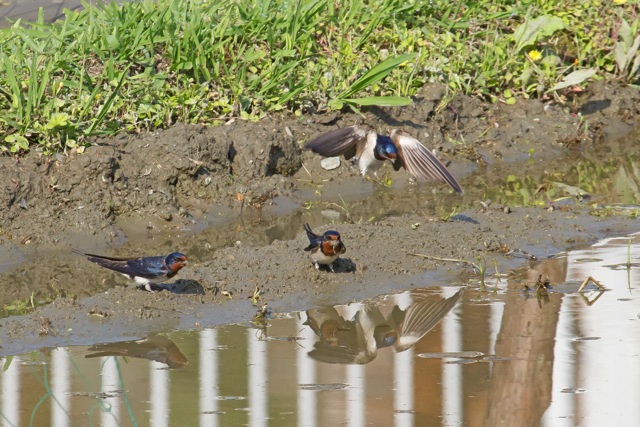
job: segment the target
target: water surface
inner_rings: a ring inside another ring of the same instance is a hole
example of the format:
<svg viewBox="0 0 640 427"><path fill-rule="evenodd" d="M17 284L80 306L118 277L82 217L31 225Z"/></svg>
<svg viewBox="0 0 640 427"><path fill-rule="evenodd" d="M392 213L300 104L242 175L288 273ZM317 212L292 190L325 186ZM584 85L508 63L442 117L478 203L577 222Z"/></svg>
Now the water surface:
<svg viewBox="0 0 640 427"><path fill-rule="evenodd" d="M192 332L169 332L133 342L43 350L3 359L4 369L0 375L0 409L4 425L310 425L546 425L640 425L640 388L640 304L638 296L639 237L607 239L585 250L575 251L508 273L488 275L484 287L477 283L415 289L369 301L294 313L282 313L264 322L228 325ZM402 327L412 306L433 306L465 288L458 302L431 331L405 350L399 344ZM580 293L579 284L590 275L606 288L604 292L591 283ZM539 275L550 282L552 288L535 290Z"/></svg>

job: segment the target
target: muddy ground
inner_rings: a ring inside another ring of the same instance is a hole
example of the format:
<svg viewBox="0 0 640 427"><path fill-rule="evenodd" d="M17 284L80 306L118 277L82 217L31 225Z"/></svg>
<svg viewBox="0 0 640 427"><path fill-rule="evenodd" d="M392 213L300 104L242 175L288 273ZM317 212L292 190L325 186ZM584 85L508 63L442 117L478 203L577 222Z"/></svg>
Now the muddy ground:
<svg viewBox="0 0 640 427"><path fill-rule="evenodd" d="M349 114L268 117L256 123L237 120L220 127L182 125L156 133L95 140L85 153L43 157L33 153L21 158L1 158L0 219L0 281L4 291L0 299L5 308L15 307L17 299L43 305L27 314L0 319L0 356L42 347L112 341L164 330L203 327L228 321L247 321L256 310L250 299L256 289L275 312L372 297L383 292L445 280L464 281L473 270L467 264L423 259L410 253L485 262L503 269L529 262L526 253L542 258L571 247L583 246L605 235L618 235L638 230L637 221L618 217L599 218L577 205L564 210L513 207L510 212L495 204L486 209L480 205L493 185L501 185L507 174L521 175L571 167L585 157L622 157L637 154L634 136L640 95L636 89L599 81L564 105L523 99L513 106L483 103L474 98L458 97L440 109L446 90L441 86L426 86L410 107L368 110L364 116ZM443 186L410 185L404 174L389 171L394 182L390 190L363 179L345 162L334 172L321 169L320 158L300 149L311 136L362 121L381 129L404 128L437 152L466 190L460 197ZM160 254L178 250L187 254L191 263L166 290L152 294L125 286L122 280L70 253L71 248L115 255ZM348 249L335 274L315 271L301 250L306 244L301 227L306 221L322 232L330 224L341 232ZM444 214L459 212L448 221L441 221Z"/></svg>

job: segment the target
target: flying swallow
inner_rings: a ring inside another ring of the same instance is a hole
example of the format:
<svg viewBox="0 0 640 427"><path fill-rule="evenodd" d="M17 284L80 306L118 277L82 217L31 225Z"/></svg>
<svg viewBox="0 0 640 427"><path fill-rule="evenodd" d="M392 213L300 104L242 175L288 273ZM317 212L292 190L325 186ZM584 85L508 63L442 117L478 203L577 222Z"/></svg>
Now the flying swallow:
<svg viewBox="0 0 640 427"><path fill-rule="evenodd" d="M187 258L184 254L176 252L165 256L137 257L127 258L117 258L85 253L72 249L74 253L84 256L90 261L104 267L122 274L131 280L144 286L147 291L153 292L150 284L163 282L174 277L187 263Z"/></svg>
<svg viewBox="0 0 640 427"><path fill-rule="evenodd" d="M368 125L355 125L337 129L321 135L306 143L305 148L325 157L332 157L342 155L348 160L355 157L359 170L364 177L369 170L377 176L377 171L386 159L392 162L393 168L397 171L401 168L406 169L408 173L417 179L422 179L428 182L444 182L448 184L458 193L462 192L460 185L448 170L435 155L417 140L401 130L392 129L389 136L379 134Z"/></svg>
<svg viewBox="0 0 640 427"><path fill-rule="evenodd" d="M331 271L335 273L333 266L334 263L340 255L346 252L346 248L342 241L339 233L334 230L328 230L322 235L315 234L307 223L303 225L309 239L310 243L304 250L309 252L309 257L319 271L321 265L328 265Z"/></svg>

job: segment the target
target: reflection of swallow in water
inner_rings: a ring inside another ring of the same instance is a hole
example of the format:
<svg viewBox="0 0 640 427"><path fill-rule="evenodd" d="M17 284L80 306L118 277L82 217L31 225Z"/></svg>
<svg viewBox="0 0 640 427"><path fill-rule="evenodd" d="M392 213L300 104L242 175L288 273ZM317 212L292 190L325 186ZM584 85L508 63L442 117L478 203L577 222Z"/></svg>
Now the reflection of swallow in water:
<svg viewBox="0 0 640 427"><path fill-rule="evenodd" d="M165 337L157 335L151 335L145 339L96 345L89 348L88 350L98 352L84 356L87 358L110 356L120 356L138 358L142 358L166 364L170 368L179 368L187 365L188 362L185 356L178 348L174 342Z"/></svg>
<svg viewBox="0 0 640 427"><path fill-rule="evenodd" d="M452 296L435 302L423 300L414 303L403 311L396 305L385 318L378 305L367 306L359 310L351 320L344 319L334 307L307 311L307 320L305 324L311 327L320 338L309 353L312 358L325 363L354 364L367 364L376 358L378 349L393 346L396 352L401 352L410 348L427 334L455 305L460 297L462 289Z"/></svg>
<svg viewBox="0 0 640 427"><path fill-rule="evenodd" d="M346 252L346 248L342 241L339 233L334 230L328 230L322 235L315 234L311 229L308 223L303 225L309 239L310 243L304 250L309 252L309 256L312 262L319 271L321 265L325 265L329 266L330 270L335 273L333 264L340 254L344 254Z"/></svg>
<svg viewBox="0 0 640 427"><path fill-rule="evenodd" d="M180 269L187 265L187 257L183 254L177 252L164 256L139 257L125 258L108 257L104 256L84 253L77 250L73 249L74 253L84 256L90 261L101 266L120 273L139 284L144 285L146 290L152 292L150 284L163 282L174 277Z"/></svg>
<svg viewBox="0 0 640 427"><path fill-rule="evenodd" d="M461 193L462 189L456 180L435 155L417 140L401 130L392 130L389 136L379 134L368 126L364 125L356 125L334 130L317 137L306 144L305 148L325 157L344 155L347 160L355 157L359 170L364 177L368 171L372 171L377 177L377 171L386 159L391 161L396 172L403 167L409 174L418 179L422 179L429 182L447 182L456 192Z"/></svg>

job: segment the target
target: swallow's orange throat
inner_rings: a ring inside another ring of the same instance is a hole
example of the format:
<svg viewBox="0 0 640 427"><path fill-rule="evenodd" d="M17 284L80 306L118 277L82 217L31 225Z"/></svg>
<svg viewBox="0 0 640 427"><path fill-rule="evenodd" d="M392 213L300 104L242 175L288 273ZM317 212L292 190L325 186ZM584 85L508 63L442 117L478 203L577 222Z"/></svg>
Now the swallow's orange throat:
<svg viewBox="0 0 640 427"><path fill-rule="evenodd" d="M188 261L185 259L184 261L180 260L181 261L177 261L170 265L168 267L172 273L176 273L180 270L187 265Z"/></svg>
<svg viewBox="0 0 640 427"><path fill-rule="evenodd" d="M339 255L345 252L344 246L340 240L334 239L336 240L326 240L322 242L322 251L325 255L330 256Z"/></svg>

